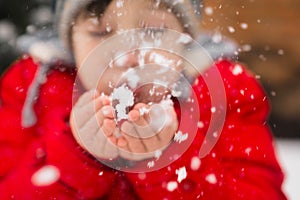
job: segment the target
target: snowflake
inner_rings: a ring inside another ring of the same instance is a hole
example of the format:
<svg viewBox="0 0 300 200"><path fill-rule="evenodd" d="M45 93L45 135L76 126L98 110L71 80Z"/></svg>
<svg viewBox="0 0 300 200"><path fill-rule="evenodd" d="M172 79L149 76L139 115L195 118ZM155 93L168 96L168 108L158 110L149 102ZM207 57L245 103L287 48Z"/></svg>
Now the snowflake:
<svg viewBox="0 0 300 200"><path fill-rule="evenodd" d="M151 109L149 109L145 107L141 107L139 110L140 115L143 116L144 114L148 114L150 110Z"/></svg>
<svg viewBox="0 0 300 200"><path fill-rule="evenodd" d="M234 75L238 75L242 73L243 71L242 67L240 65L236 64L233 69L232 72Z"/></svg>
<svg viewBox="0 0 300 200"><path fill-rule="evenodd" d="M177 169L175 173L178 175L177 181L179 182L179 183L187 177L187 175L186 168L184 167L180 167L182 168Z"/></svg>
<svg viewBox="0 0 300 200"><path fill-rule="evenodd" d="M216 174L210 174L206 176L205 180L210 183L212 184L216 184L217 183L217 179L215 175Z"/></svg>
<svg viewBox="0 0 300 200"><path fill-rule="evenodd" d="M150 168L154 167L155 164L154 161L149 161L147 164L148 168Z"/></svg>
<svg viewBox="0 0 300 200"><path fill-rule="evenodd" d="M171 182L168 182L167 186L167 190L171 192L172 192L176 189L177 189L178 186L177 182L173 181L169 181Z"/></svg>
<svg viewBox="0 0 300 200"><path fill-rule="evenodd" d="M198 157L194 156L191 160L191 165L190 166L192 170L196 171L200 168L201 164L201 161Z"/></svg>
<svg viewBox="0 0 300 200"><path fill-rule="evenodd" d="M183 134L181 131L178 131L176 134L175 132L174 141L180 143L188 139L188 133Z"/></svg>
<svg viewBox="0 0 300 200"><path fill-rule="evenodd" d="M55 166L51 165L47 165L42 167L38 170L32 175L31 180L32 184L36 186L48 186L58 181L60 177L60 173L59 169Z"/></svg>
<svg viewBox="0 0 300 200"><path fill-rule="evenodd" d="M157 159L159 159L161 157L162 153L162 151L158 150L157 149L154 153L154 157Z"/></svg>

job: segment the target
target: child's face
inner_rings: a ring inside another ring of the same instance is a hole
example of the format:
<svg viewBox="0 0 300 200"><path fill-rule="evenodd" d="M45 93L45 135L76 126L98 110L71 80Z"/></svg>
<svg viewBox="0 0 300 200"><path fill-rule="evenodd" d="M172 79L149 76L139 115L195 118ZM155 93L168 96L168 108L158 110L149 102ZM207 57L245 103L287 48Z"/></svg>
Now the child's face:
<svg viewBox="0 0 300 200"><path fill-rule="evenodd" d="M95 13L96 14L86 13L89 11L81 12L81 13L76 20L72 30L72 44L73 52L77 66L81 66L88 55L97 45L108 38L121 31L137 28L157 27L158 28L167 28L175 30L179 32L183 32L182 24L170 10L161 4L160 6L154 6L156 5L155 1L146 0L125 0L123 1L113 0L106 8L103 14ZM135 59L131 57L127 60L124 68L113 68L109 70L107 75L102 79L108 79L103 81L104 83L113 82L115 81L111 79L118 79L122 73L128 70L129 66L135 65ZM93 74L92 69L89 73L82 74L78 73L82 82L89 81ZM106 86L102 87L103 83L98 83L97 88L102 92L109 92ZM170 57L170 55L163 55L165 56ZM130 64L132 61L134 64ZM91 87L86 89L92 89Z"/></svg>

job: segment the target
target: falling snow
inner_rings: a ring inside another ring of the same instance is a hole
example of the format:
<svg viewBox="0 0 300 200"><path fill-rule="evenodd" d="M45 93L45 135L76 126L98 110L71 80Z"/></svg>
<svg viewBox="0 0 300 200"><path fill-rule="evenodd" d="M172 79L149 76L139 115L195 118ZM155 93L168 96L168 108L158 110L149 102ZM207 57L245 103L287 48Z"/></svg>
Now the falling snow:
<svg viewBox="0 0 300 200"><path fill-rule="evenodd" d="M252 47L250 44L246 44L242 45L241 49L242 47L242 51L247 52L251 51Z"/></svg>
<svg viewBox="0 0 300 200"><path fill-rule="evenodd" d="M242 67L238 64L236 64L232 70L233 75L237 76L238 75L242 73L243 71Z"/></svg>
<svg viewBox="0 0 300 200"><path fill-rule="evenodd" d="M154 161L150 161L147 163L147 167L150 168L154 167L155 164Z"/></svg>
<svg viewBox="0 0 300 200"><path fill-rule="evenodd" d="M218 132L216 131L213 133L213 137L217 138L218 136Z"/></svg>
<svg viewBox="0 0 300 200"><path fill-rule="evenodd" d="M32 184L36 186L47 186L52 184L59 180L60 176L60 172L58 168L54 166L50 165L46 165L41 168L32 175L31 180Z"/></svg>
<svg viewBox="0 0 300 200"><path fill-rule="evenodd" d="M175 173L178 175L177 180L179 183L183 180L186 179L187 175L186 167L182 167L178 169L177 169Z"/></svg>
<svg viewBox="0 0 300 200"><path fill-rule="evenodd" d="M107 23L105 28L107 33L110 33L112 31L112 27L108 24Z"/></svg>
<svg viewBox="0 0 300 200"><path fill-rule="evenodd" d="M245 95L245 91L244 90L240 90L240 93L243 97Z"/></svg>
<svg viewBox="0 0 300 200"><path fill-rule="evenodd" d="M279 54L277 55L284 55L284 50L280 49L279 49L277 53Z"/></svg>
<svg viewBox="0 0 300 200"><path fill-rule="evenodd" d="M205 180L210 183L212 184L216 184L217 183L217 179L215 175L216 174L210 174L206 176Z"/></svg>
<svg viewBox="0 0 300 200"><path fill-rule="evenodd" d="M190 35L186 34L181 34L179 38L177 39L176 43L179 44L187 44L191 42L192 41L192 37Z"/></svg>
<svg viewBox="0 0 300 200"><path fill-rule="evenodd" d="M241 29L245 29L244 30L248 28L248 24L246 23L241 23L240 25Z"/></svg>
<svg viewBox="0 0 300 200"><path fill-rule="evenodd" d="M167 186L167 190L171 192L173 192L176 188L177 190L178 184L176 181L171 181L169 182L168 182Z"/></svg>
<svg viewBox="0 0 300 200"><path fill-rule="evenodd" d="M196 156L192 158L191 161L191 165L190 166L192 170L196 171L200 168L201 162L200 158Z"/></svg>
<svg viewBox="0 0 300 200"><path fill-rule="evenodd" d="M260 54L259 57L262 61L266 61L268 59L264 56L266 55Z"/></svg>
<svg viewBox="0 0 300 200"><path fill-rule="evenodd" d="M183 94L182 93L181 91L171 90L171 93L173 97L179 97Z"/></svg>
<svg viewBox="0 0 300 200"><path fill-rule="evenodd" d="M144 180L146 178L146 174L144 173L140 173L139 172L138 177L140 180Z"/></svg>
<svg viewBox="0 0 300 200"><path fill-rule="evenodd" d="M213 13L213 8L209 6L205 7L204 11L206 15L212 15Z"/></svg>
<svg viewBox="0 0 300 200"><path fill-rule="evenodd" d="M211 112L214 113L216 112L216 107L211 107Z"/></svg>
<svg viewBox="0 0 300 200"><path fill-rule="evenodd" d="M245 149L245 153L249 156L251 151L253 150L251 149L253 148L249 147Z"/></svg>
<svg viewBox="0 0 300 200"><path fill-rule="evenodd" d="M175 6L175 5L184 3L184 0L174 0L173 2L173 6Z"/></svg>
<svg viewBox="0 0 300 200"><path fill-rule="evenodd" d="M174 65L174 61L170 59L169 59L162 55L158 53L152 52L149 57L149 61L157 64L165 65L170 66L170 65Z"/></svg>
<svg viewBox="0 0 300 200"><path fill-rule="evenodd" d="M230 26L228 26L228 30L230 33L234 33L235 31L234 27Z"/></svg>
<svg viewBox="0 0 300 200"><path fill-rule="evenodd" d="M119 8L123 7L124 3L124 0L117 0L116 5L117 8Z"/></svg>
<svg viewBox="0 0 300 200"><path fill-rule="evenodd" d="M222 40L222 35L218 32L217 31L214 35L213 33L212 40L214 43L220 43Z"/></svg>
<svg viewBox="0 0 300 200"><path fill-rule="evenodd" d="M154 153L154 157L157 159L159 159L161 157L162 153L162 151L160 150L156 150Z"/></svg>
<svg viewBox="0 0 300 200"><path fill-rule="evenodd" d="M178 131L176 134L175 132L174 141L180 143L188 139L188 133L183 134L181 131Z"/></svg>
<svg viewBox="0 0 300 200"><path fill-rule="evenodd" d="M201 121L200 120L197 124L198 128L203 128L204 127L204 123Z"/></svg>
<svg viewBox="0 0 300 200"><path fill-rule="evenodd" d="M151 109L149 109L145 107L141 107L139 110L140 117L141 116L145 115L143 114L148 114L150 110Z"/></svg>
<svg viewBox="0 0 300 200"><path fill-rule="evenodd" d="M276 92L274 91L272 91L270 92L271 96L275 97L276 96Z"/></svg>
<svg viewBox="0 0 300 200"><path fill-rule="evenodd" d="M255 78L259 80L260 78L261 80L261 76L259 75L255 75Z"/></svg>

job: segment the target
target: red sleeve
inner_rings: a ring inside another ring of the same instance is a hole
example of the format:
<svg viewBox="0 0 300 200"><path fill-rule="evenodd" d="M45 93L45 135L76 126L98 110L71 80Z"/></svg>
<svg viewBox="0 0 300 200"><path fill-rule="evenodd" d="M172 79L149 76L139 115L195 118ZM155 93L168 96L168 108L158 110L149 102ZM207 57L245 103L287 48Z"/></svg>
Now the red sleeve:
<svg viewBox="0 0 300 200"><path fill-rule="evenodd" d="M207 165L204 174L214 174L217 181L215 185L215 189L219 188L225 193L219 195L228 199L273 199L275 200L286 199L281 189L283 178L283 174L277 161L274 149L272 133L269 128L266 121L269 114L270 107L267 96L261 86L249 71L245 67L238 63L234 63L227 61L222 61L216 64L219 70L223 80L227 97L227 113L225 123L219 140L207 159Z"/></svg>
<svg viewBox="0 0 300 200"><path fill-rule="evenodd" d="M46 82L40 87L37 99L34 106L38 119L37 123L31 128L21 128L21 114L27 91L36 74L37 66L30 57L24 57L9 68L2 77L0 81L0 96L1 100L0 115L0 199L8 199L12 198L21 199L86 199L101 198L109 192L112 184L115 184L115 172L98 163L80 148L74 139L68 125L68 119L72 104L72 93L75 73L67 70L51 69L47 74ZM39 174L39 169L44 173L53 173L59 177L54 180L50 178L46 184L41 185L32 178L37 174Z"/></svg>
<svg viewBox="0 0 300 200"><path fill-rule="evenodd" d="M23 153L23 149L27 144L31 137L28 129L23 129L20 124L21 124L21 112L26 95L27 90L35 74L36 66L33 62L31 58L25 56L25 57L20 60L16 62L5 72L0 81L0 103L1 101L0 110L0 157L2 161L0 163L0 178L2 177L14 168L20 157Z"/></svg>
<svg viewBox="0 0 300 200"><path fill-rule="evenodd" d="M224 126L220 128L221 134L216 144L210 153L205 158L199 158L199 150L203 142L210 120L212 109L211 110L210 94L203 78L199 77L195 86L194 90L198 98L200 113L200 120L203 125L199 126L198 132L192 144L186 152L179 159L168 166L160 170L143 174L127 174L127 175L136 188L139 195L145 199L161 199L165 198L170 199L177 199L180 197L184 199L236 199L285 200L286 198L281 189L281 185L283 180L283 175L275 155L272 134L266 122L269 112L269 105L268 100L262 88L257 81L242 65L226 61L221 61L215 64L221 75L226 94L226 116ZM176 170L184 167L188 176L178 183ZM187 126L192 124L188 121L186 121Z"/></svg>

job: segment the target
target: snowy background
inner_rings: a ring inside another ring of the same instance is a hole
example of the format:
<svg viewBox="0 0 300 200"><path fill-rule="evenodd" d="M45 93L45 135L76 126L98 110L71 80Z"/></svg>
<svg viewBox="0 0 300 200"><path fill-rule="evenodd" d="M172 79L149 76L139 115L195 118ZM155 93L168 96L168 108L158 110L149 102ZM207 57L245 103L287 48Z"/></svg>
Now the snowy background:
<svg viewBox="0 0 300 200"><path fill-rule="evenodd" d="M285 174L286 175L284 185L284 190L286 194L289 198L291 200L299 200L300 198L299 184L300 182L300 158L299 160L300 154L300 141L298 140L284 139L285 140L279 139L277 139L276 144L277 144L277 148L278 158L281 163L282 166Z"/></svg>
<svg viewBox="0 0 300 200"><path fill-rule="evenodd" d="M266 90L272 102L272 112L269 122L276 138L276 142L279 159L286 174L286 178L284 187L287 194L291 200L296 200L300 199L300 193L297 189L300 182L300 88L300 61L299 57L300 51L300 36L299 21L300 15L299 13L300 5L298 0L288 0L284 1L276 0L248 0L244 1L236 0L229 1L223 0L204 0L202 28L213 33L221 33L237 41L241 47L239 50L239 60L247 64L249 68L253 71ZM51 26L52 16L51 0L0 0L0 75L22 52L16 49L17 42L21 35L27 34L32 35L36 34L40 30L46 30Z"/></svg>

